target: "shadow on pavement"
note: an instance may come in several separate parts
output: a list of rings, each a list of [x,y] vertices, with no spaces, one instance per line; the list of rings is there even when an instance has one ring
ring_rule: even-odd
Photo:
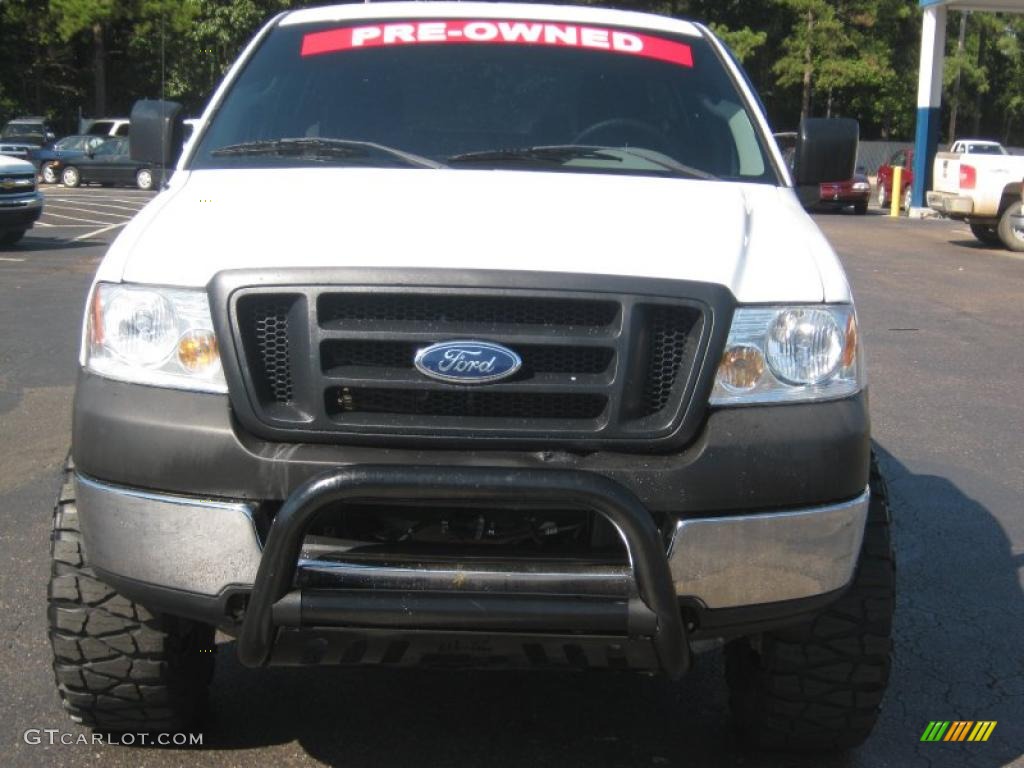
[[[898,563],[898,606],[893,679],[876,732],[863,747],[843,754],[808,756],[751,754],[741,747],[730,722],[720,652],[701,655],[691,675],[681,685],[646,677],[605,673],[527,673],[416,671],[323,668],[246,670],[234,658],[234,642],[221,646],[205,749],[229,751],[296,742],[306,754],[327,764],[356,768],[385,766],[559,766],[801,766],[823,768],[849,766],[1005,766],[1020,757],[1024,738],[1024,605],[1018,575],[1024,556],[1014,554],[997,518],[944,477],[912,473],[892,455],[879,448],[883,472],[890,482]],[[977,744],[920,743],[920,737],[929,720],[998,720],[990,742]]]
[[[1024,753],[1024,601],[1020,578],[1024,554],[1015,554],[999,517],[944,476],[912,472],[888,451],[876,446],[883,473],[889,484],[897,559],[897,604],[894,672],[879,729],[864,749],[878,748],[879,757],[901,755],[912,746],[921,765],[993,767],[1014,764]],[[919,743],[919,738],[931,720],[994,720],[999,722],[987,743]],[[1018,513],[1024,509],[1017,497]],[[1007,487],[1007,499],[1015,498]],[[891,764],[904,764],[902,757]]]
[[[54,237],[33,235],[27,236],[16,244],[9,246],[0,246],[0,256],[11,258],[16,258],[21,255],[36,252],[94,247],[98,244],[105,242],[97,237],[79,241]]]
[[[993,253],[1001,253],[1008,254],[1012,252],[1000,245],[988,245],[976,239],[963,239],[961,240],[948,240],[949,244],[954,246],[971,250],[983,251]]]

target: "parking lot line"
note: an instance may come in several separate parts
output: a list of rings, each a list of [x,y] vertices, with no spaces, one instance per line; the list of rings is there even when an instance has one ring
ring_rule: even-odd
[[[58,198],[51,198],[52,203],[66,208],[65,203],[78,203],[96,207],[110,208],[121,211],[129,211],[136,212],[144,206],[136,207],[128,205],[114,205],[107,203],[97,203],[90,200],[86,203],[81,200],[66,200]]]
[[[73,221],[80,221],[88,224],[105,225],[109,224],[109,222],[99,221],[78,217],[70,216],[54,213],[51,211],[45,211],[44,214],[46,216],[72,220]]]
[[[63,189],[55,189],[47,192],[47,197],[58,199],[62,198],[70,200],[87,201],[97,200],[114,201],[135,204],[143,204],[152,198],[146,197],[125,197],[117,195],[93,193],[94,194],[75,194],[73,190]]]
[[[128,220],[133,217],[130,215],[126,215],[123,213],[117,213],[106,211],[94,210],[90,208],[85,208],[67,205],[56,206],[61,210],[65,210],[78,211],[101,216],[107,216],[121,218]]]
[[[36,227],[59,228],[85,228],[94,226],[93,222],[78,224],[54,224],[41,221],[36,221]]]
[[[109,231],[125,225],[128,222],[123,222],[121,223],[116,223],[76,237],[72,238],[71,242],[75,242],[87,239],[105,233]]]
[[[80,211],[83,213],[89,213],[95,216],[111,216],[115,218],[126,219],[130,219],[134,213],[130,215],[126,215],[123,213],[116,213],[113,211],[97,211],[91,208],[80,208],[77,206],[59,205],[55,208],[60,211]]]

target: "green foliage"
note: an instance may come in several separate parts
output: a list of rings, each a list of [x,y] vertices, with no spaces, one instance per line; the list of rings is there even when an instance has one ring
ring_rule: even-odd
[[[63,131],[75,130],[77,114],[93,115],[97,88],[105,85],[107,113],[126,115],[135,99],[161,95],[182,101],[190,114],[197,114],[237,54],[264,21],[284,9],[302,4],[297,0],[0,0],[0,120],[23,113],[46,113]],[[915,0],[616,0],[619,7],[704,20],[726,42],[744,66],[764,100],[772,123],[780,130],[795,127],[801,112],[850,116],[860,119],[863,137],[911,138],[914,128],[921,13]],[[969,16],[963,52],[956,51],[960,14],[950,11],[946,69],[947,107],[959,72],[957,130],[1024,144],[1024,16],[974,13]],[[593,5],[607,5],[606,0],[579,0]]]
[[[728,26],[724,24],[711,22],[710,27],[730,48],[741,63],[749,59],[767,40],[767,31],[753,31],[748,27],[744,27],[731,31]]]

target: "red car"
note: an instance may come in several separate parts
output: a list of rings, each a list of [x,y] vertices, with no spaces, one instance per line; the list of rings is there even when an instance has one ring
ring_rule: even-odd
[[[870,195],[870,184],[866,176],[858,172],[853,178],[841,181],[821,183],[819,187],[819,198],[818,207],[827,207],[842,208],[852,205],[855,213],[861,216],[867,212]]]
[[[880,207],[887,208],[891,205],[893,168],[897,166],[902,166],[901,184],[901,200],[900,205],[907,209],[910,204],[910,196],[909,192],[913,181],[913,174],[912,167],[914,151],[911,147],[895,152],[887,162],[879,167],[877,173],[878,201]]]

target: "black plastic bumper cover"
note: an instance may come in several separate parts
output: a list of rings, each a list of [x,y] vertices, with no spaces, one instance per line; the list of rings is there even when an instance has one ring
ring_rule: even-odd
[[[845,500],[860,494],[868,482],[869,428],[867,393],[832,402],[724,408],[710,411],[701,434],[687,449],[671,454],[626,454],[604,451],[587,454],[537,450],[479,450],[470,445],[457,450],[425,450],[360,446],[265,443],[254,438],[233,421],[227,395],[204,394],[122,383],[84,372],[79,375],[74,408],[73,457],[80,472],[104,482],[154,491],[228,499],[283,501],[302,483],[333,467],[375,464],[582,470],[611,478],[630,490],[651,510],[689,516],[809,506]]]
[[[663,543],[650,513],[633,494],[612,480],[590,473],[571,470],[413,467],[365,465],[329,471],[307,482],[293,492],[273,520],[238,641],[239,659],[248,666],[263,666],[271,659],[281,623],[311,627],[341,623],[354,618],[360,626],[371,625],[365,603],[340,592],[333,596],[330,591],[296,595],[292,590],[304,534],[315,515],[328,505],[359,500],[431,500],[509,503],[549,502],[590,509],[604,516],[620,531],[629,552],[640,601],[655,620],[646,625],[661,668],[671,678],[681,677],[689,666],[689,649]],[[390,629],[399,624],[410,630],[433,629],[457,616],[449,596],[405,596],[400,621],[381,613]],[[593,619],[606,628],[611,626],[606,612],[567,599],[549,601],[545,611],[552,631],[569,632]],[[477,616],[472,623],[491,632],[518,627],[517,614],[539,610],[535,603],[503,605],[500,597],[494,599],[492,616]],[[630,634],[646,624],[631,618],[628,624]]]

